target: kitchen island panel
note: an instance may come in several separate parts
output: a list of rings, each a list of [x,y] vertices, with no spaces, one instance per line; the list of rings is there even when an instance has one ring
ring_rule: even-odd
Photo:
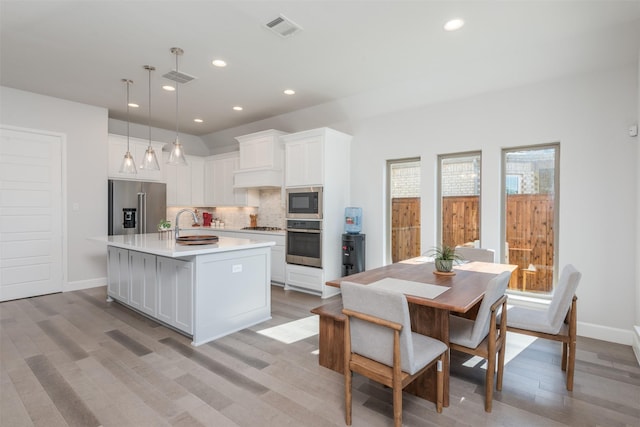
[[[271,319],[270,268],[270,247],[250,249],[240,252],[221,253],[198,256],[196,260],[196,282],[195,299],[197,318],[197,325],[193,337],[193,345],[199,345],[265,321]]]

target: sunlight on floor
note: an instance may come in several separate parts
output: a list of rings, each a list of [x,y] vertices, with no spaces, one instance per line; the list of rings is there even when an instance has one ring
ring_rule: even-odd
[[[537,338],[535,337],[507,332],[505,359],[505,365],[507,365],[509,361],[513,359],[535,341]],[[481,364],[480,368],[486,369],[487,364],[486,360],[478,356],[474,356],[463,363],[463,366],[471,368]]]
[[[308,317],[297,320],[266,329],[258,331],[258,333],[287,344],[293,343],[317,334],[319,329],[319,315],[313,315]]]

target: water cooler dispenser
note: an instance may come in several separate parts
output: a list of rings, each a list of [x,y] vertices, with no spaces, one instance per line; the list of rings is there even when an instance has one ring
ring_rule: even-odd
[[[349,207],[345,209],[345,225],[344,229],[345,233],[342,236],[342,276],[346,276],[364,271],[365,269],[365,234],[360,234],[362,227],[362,208]]]

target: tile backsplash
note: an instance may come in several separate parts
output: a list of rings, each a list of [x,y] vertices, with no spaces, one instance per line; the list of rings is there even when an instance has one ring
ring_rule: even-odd
[[[167,207],[167,219],[175,226],[174,222],[176,214],[182,209],[187,208],[192,209],[197,209],[199,222],[202,224],[202,212],[208,212],[225,223],[225,228],[242,228],[250,225],[249,214],[258,214],[257,222],[258,226],[264,226],[285,228],[285,211],[284,200],[280,189],[264,189],[259,191],[259,207]],[[180,220],[180,227],[190,227],[193,222],[192,216],[186,213],[181,215]]]

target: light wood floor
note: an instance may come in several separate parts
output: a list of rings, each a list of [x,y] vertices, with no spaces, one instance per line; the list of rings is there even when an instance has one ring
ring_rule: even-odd
[[[272,320],[200,347],[190,346],[190,340],[115,303],[105,303],[106,289],[100,288],[0,303],[0,426],[195,426],[344,426],[343,376],[317,365],[317,334],[286,345],[256,331],[308,317],[310,309],[322,303],[319,298],[273,287]],[[560,344],[538,340],[517,352],[518,336],[508,336],[511,360],[506,364],[503,391],[496,393],[492,414],[483,411],[484,372],[480,365],[460,354],[452,354],[451,405],[440,414],[436,413],[434,404],[404,393],[404,424],[412,426],[640,426],[640,370],[630,347],[580,338],[578,344],[574,392],[567,392],[559,365]],[[357,376],[354,380],[353,426],[392,426],[392,399],[388,390]]]

